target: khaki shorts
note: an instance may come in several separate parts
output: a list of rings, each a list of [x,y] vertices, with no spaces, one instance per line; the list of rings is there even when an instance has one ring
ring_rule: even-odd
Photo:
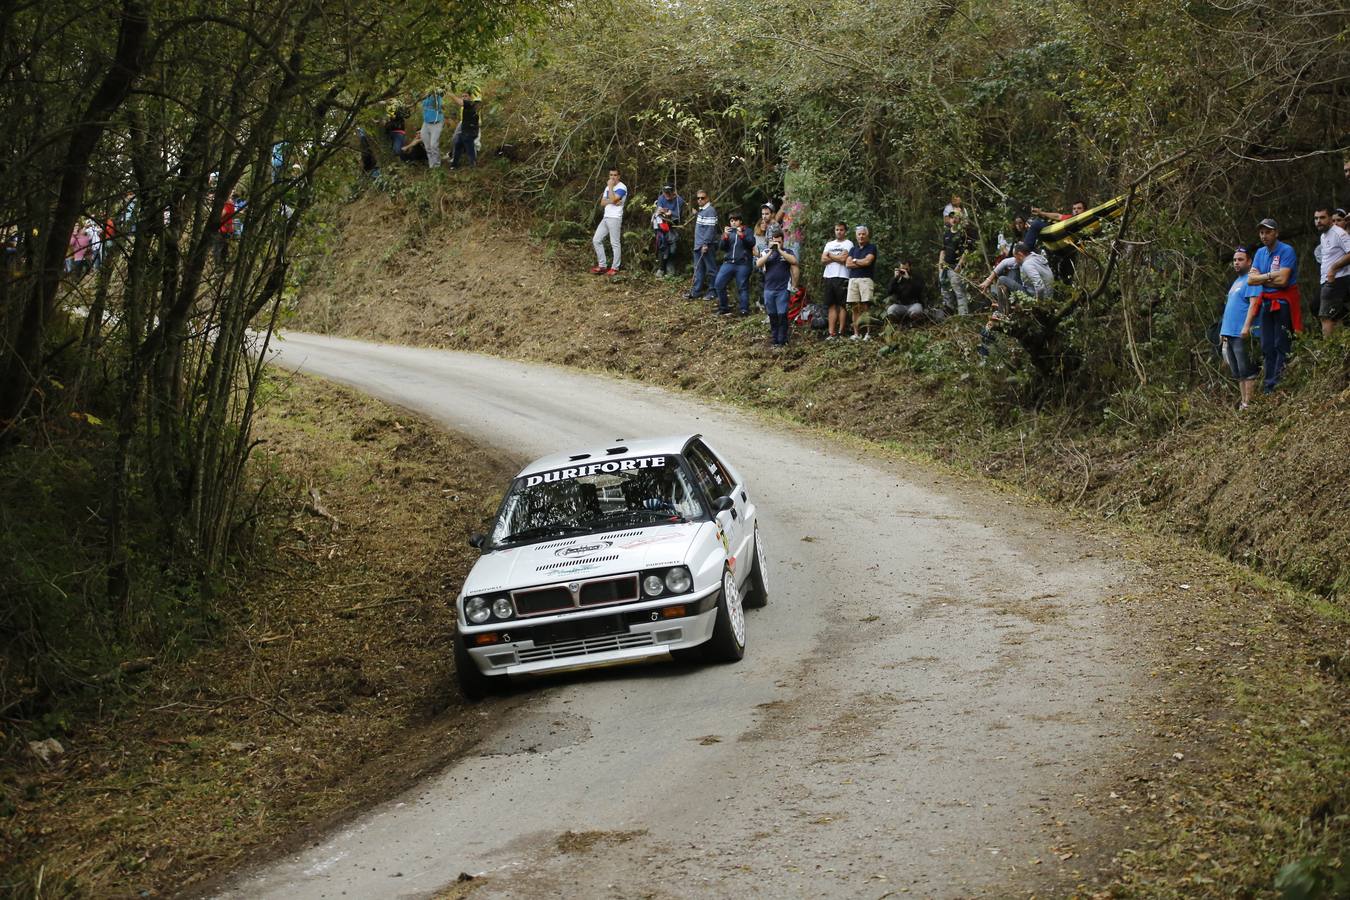
[[[851,278],[848,280],[847,299],[848,304],[869,304],[872,300],[874,285],[873,278]]]

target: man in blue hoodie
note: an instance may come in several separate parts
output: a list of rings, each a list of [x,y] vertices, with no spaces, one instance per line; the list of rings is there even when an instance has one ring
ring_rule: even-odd
[[[699,189],[696,193],[697,212],[695,226],[693,246],[694,281],[691,289],[687,295],[688,299],[700,299],[706,295],[709,300],[714,297],[714,282],[717,271],[716,260],[716,251],[718,240],[717,227],[718,213],[711,203],[707,192]]]

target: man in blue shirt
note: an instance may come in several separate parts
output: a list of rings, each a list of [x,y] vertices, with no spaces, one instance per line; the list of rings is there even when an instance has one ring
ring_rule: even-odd
[[[675,256],[677,244],[678,227],[682,224],[685,202],[677,192],[673,184],[665,184],[662,189],[662,193],[656,198],[652,221],[658,261],[657,274],[669,277],[676,274]]]
[[[781,225],[773,224],[766,229],[766,245],[754,264],[764,272],[764,304],[769,316],[773,346],[787,345],[789,334],[788,310],[789,286],[793,266],[797,265],[797,257],[787,248],[783,246],[783,234]]]
[[[718,213],[710,201],[706,191],[700,190],[696,193],[697,210],[693,246],[694,281],[687,298],[698,299],[705,296],[705,283],[708,299],[714,299],[714,283],[717,270],[716,264],[717,228]]]
[[[438,168],[440,164],[440,152],[439,141],[444,122],[443,98],[440,92],[434,91],[423,97],[421,104],[422,112],[421,139],[427,153],[428,168]]]
[[[1262,244],[1253,258],[1248,284],[1262,287],[1258,317],[1265,370],[1263,385],[1265,393],[1272,393],[1279,380],[1292,345],[1292,333],[1296,325],[1297,308],[1300,302],[1297,285],[1297,259],[1293,248],[1278,239],[1278,223],[1267,217],[1258,224],[1258,234]],[[1251,316],[1240,335],[1245,338],[1251,331]]]
[[[725,229],[718,248],[723,253],[723,261],[713,285],[718,301],[717,313],[722,316],[730,313],[727,291],[727,285],[734,276],[737,283],[740,316],[749,315],[749,280],[755,247],[753,231],[744,227],[741,213],[730,213],[729,224]]]
[[[1229,288],[1220,328],[1222,357],[1240,386],[1240,409],[1247,409],[1252,399],[1256,378],[1261,370],[1249,361],[1245,337],[1261,306],[1262,287],[1249,285],[1248,276],[1251,269],[1251,257],[1246,248],[1240,247],[1234,250],[1232,264],[1236,277]]]
[[[853,340],[863,339],[870,340],[870,328],[865,334],[859,330],[862,320],[868,313],[874,290],[873,274],[877,257],[877,248],[870,240],[870,233],[867,226],[859,225],[855,227],[855,244],[849,251],[845,265],[848,271],[847,302],[852,315]]]

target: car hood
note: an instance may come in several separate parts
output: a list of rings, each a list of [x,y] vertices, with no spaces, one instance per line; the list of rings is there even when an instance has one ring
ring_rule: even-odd
[[[596,534],[493,551],[479,558],[464,585],[464,596],[583,578],[589,578],[685,563],[689,549],[700,529],[713,526],[706,522],[655,525],[621,532]]]

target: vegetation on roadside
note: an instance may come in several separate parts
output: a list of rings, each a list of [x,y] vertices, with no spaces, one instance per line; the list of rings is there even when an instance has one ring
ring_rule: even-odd
[[[453,596],[477,554],[464,539],[492,515],[509,468],[498,451],[489,453],[410,414],[317,380],[275,374],[266,377],[268,399],[255,425],[267,486],[259,503],[265,563],[219,587],[210,606],[213,618],[144,668],[92,686],[38,721],[4,724],[5,737],[56,741],[45,761],[24,749],[0,765],[0,894],[9,897],[99,897],[173,894],[296,841],[301,834],[386,797],[471,744],[480,733],[481,717],[461,707],[452,664]]]

